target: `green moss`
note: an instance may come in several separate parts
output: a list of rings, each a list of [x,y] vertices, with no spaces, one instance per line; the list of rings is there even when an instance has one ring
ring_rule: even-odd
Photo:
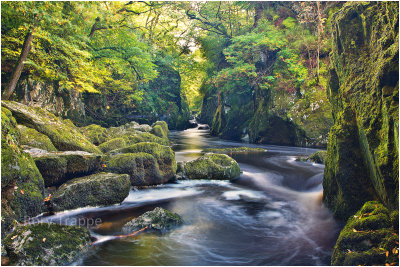
[[[101,154],[100,150],[85,138],[72,123],[66,123],[61,119],[46,111],[40,108],[29,107],[19,103],[10,101],[2,101],[2,105],[11,110],[18,123],[34,129],[43,134],[49,137],[55,147],[61,151],[78,150]]]
[[[153,156],[147,153],[140,152],[138,153],[133,153],[121,154],[113,156],[106,162],[106,170],[111,172],[123,174],[129,174],[133,186],[144,186],[148,185],[161,184],[166,182],[169,180],[163,178],[160,173],[157,161]]]
[[[166,139],[164,138],[168,138],[167,134],[164,132],[163,128],[159,125],[155,125],[152,129],[151,133],[152,133],[157,136]]]
[[[91,125],[84,127],[79,128],[79,131],[92,143],[96,145],[99,145],[103,143],[108,139],[109,139],[109,134],[107,133],[107,129],[95,124],[91,124]]]
[[[208,148],[203,150],[203,152],[208,153],[212,152],[213,153],[220,153],[245,152],[265,152],[268,150],[261,148],[242,147],[233,147],[229,148],[223,148],[219,149],[215,148]]]
[[[332,256],[332,265],[383,265],[388,264],[393,265],[398,265],[398,253],[393,249],[397,249],[398,236],[393,230],[388,209],[380,203],[375,201],[365,203],[357,213],[349,218],[345,226],[341,232],[334,249]]]
[[[164,138],[168,139],[169,133],[168,124],[164,121],[156,121],[152,126],[153,128],[151,132],[157,136],[166,139]]]
[[[17,188],[14,192],[14,197],[11,203],[11,207],[14,212],[16,220],[23,222],[43,212],[44,208],[44,195],[43,197],[44,190],[43,183],[40,188],[34,181],[25,181],[27,182],[22,182],[18,184]]]
[[[125,138],[119,137],[121,138],[115,138],[105,142],[99,145],[98,148],[104,153],[106,153],[112,150],[118,149],[121,148],[126,147],[127,145]]]
[[[150,133],[146,132],[137,132],[133,133],[130,133],[123,135],[123,139],[124,137],[128,145],[131,145],[142,142],[152,142],[167,146],[171,145],[168,139],[169,138],[162,138]]]
[[[2,200],[2,236],[4,237],[16,219],[19,223],[25,221],[28,217],[32,217],[41,213],[43,209],[43,199],[44,183],[41,175],[30,155],[23,152],[19,144],[20,138],[20,134],[15,120],[7,109],[2,108],[2,144],[1,148],[2,154],[1,158],[2,164],[1,170]]]
[[[398,209],[398,141],[395,136],[398,128],[398,29],[392,25],[398,25],[398,5],[391,2],[355,2],[345,4],[332,18],[332,32],[334,39],[331,56],[331,66],[329,87],[327,91],[333,110],[335,124],[331,129],[328,144],[328,154],[324,177],[324,201],[327,206],[332,209],[337,217],[344,219],[357,210],[368,200],[380,200],[388,207],[392,209]]]
[[[18,128],[21,134],[21,138],[20,143],[22,145],[31,147],[35,148],[39,148],[48,151],[57,151],[50,139],[45,135],[40,133],[37,131],[31,128],[22,125],[18,125]]]
[[[215,112],[211,126],[210,133],[213,135],[219,135],[223,128],[223,125],[225,125],[225,118],[224,113],[222,110],[221,106],[219,105]]]
[[[208,153],[197,159],[193,161],[187,162],[184,167],[184,174],[190,179],[209,179],[224,180],[226,179],[231,180],[236,178],[240,176],[240,169],[238,163],[230,157],[224,154],[218,154]]]
[[[398,235],[399,233],[399,211],[397,210],[395,210],[391,212],[390,217],[392,224],[392,226],[394,230]]]
[[[20,170],[19,161],[19,156],[22,152],[19,144],[20,138],[20,134],[16,126],[17,125],[15,120],[12,116],[10,111],[2,106],[1,111],[1,132],[2,130],[1,149],[2,153],[1,158],[2,165],[1,172],[1,183],[2,189],[8,185],[19,177]]]
[[[177,167],[175,158],[175,154],[173,150],[169,147],[161,145],[156,143],[148,142],[143,142],[124,148],[115,150],[110,152],[111,154],[126,153],[136,153],[143,152],[152,155],[157,161],[159,167],[160,173],[164,179],[168,180],[174,177],[176,172]]]
[[[92,174],[93,175],[73,179],[62,185],[54,194],[51,200],[54,206],[54,211],[60,211],[69,209],[73,209],[81,207],[102,205],[103,206],[120,203],[128,196],[130,188],[130,184],[129,176],[125,174],[102,173]]]
[[[65,265],[70,264],[77,259],[77,257],[88,250],[91,241],[89,232],[86,228],[74,226],[70,226],[54,224],[41,223],[37,224],[32,224],[20,227],[5,238],[4,244],[10,258],[10,265]]]
[[[96,172],[101,168],[102,160],[102,155],[95,154],[79,151],[67,151],[65,152],[57,152],[34,155],[35,163],[44,179],[46,187],[55,185],[59,186],[64,182],[70,179]]]

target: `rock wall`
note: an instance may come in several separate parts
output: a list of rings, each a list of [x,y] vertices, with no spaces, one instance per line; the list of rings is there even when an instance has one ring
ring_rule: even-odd
[[[12,99],[30,106],[40,107],[58,116],[71,119],[77,124],[84,124],[85,118],[85,105],[82,101],[82,96],[80,92],[76,90],[69,90],[59,87],[56,83],[42,82],[26,77],[18,82],[15,93],[12,97]]]
[[[200,118],[200,122],[209,124],[211,127],[211,134],[226,139],[240,141],[240,140],[247,141],[251,143],[258,143],[293,146],[307,146],[307,138],[305,132],[297,125],[288,119],[280,117],[270,110],[270,94],[265,92],[255,94],[256,96],[241,94],[240,95],[217,93],[216,87],[212,87],[204,96],[201,114]]]
[[[328,153],[324,176],[324,203],[333,211],[335,216],[342,219],[346,219],[357,211],[368,200],[378,200],[391,210],[398,209],[398,121],[399,61],[398,16],[399,12],[398,3],[394,2],[355,2],[346,4],[334,16],[332,22],[333,45],[331,55],[331,65],[329,85],[327,91],[333,109],[334,125],[331,129],[328,144]]]

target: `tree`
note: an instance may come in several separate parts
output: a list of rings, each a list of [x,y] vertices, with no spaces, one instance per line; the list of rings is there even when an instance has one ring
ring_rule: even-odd
[[[25,37],[20,56],[13,71],[11,75],[11,78],[6,87],[2,95],[2,99],[7,101],[15,89],[17,83],[21,75],[22,70],[25,62],[28,56],[28,54],[31,48],[31,45],[33,37],[34,27],[30,28],[28,32]]]

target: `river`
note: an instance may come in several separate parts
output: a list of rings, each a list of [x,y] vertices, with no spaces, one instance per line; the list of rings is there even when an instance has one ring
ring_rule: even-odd
[[[322,204],[322,181],[324,165],[295,161],[296,155],[307,155],[317,150],[304,148],[246,144],[222,140],[208,135],[208,130],[200,130],[196,128],[183,131],[172,131],[171,136],[177,161],[186,161],[199,157],[203,148],[214,147],[245,146],[266,148],[268,152],[236,153],[230,155],[239,162],[243,174],[234,182],[225,181],[187,180],[132,191],[122,204],[106,207],[92,207],[62,212],[46,217],[41,217],[41,221],[49,221],[67,224],[75,224],[81,220],[87,222],[98,220],[99,224],[95,227],[89,227],[98,242],[90,248],[89,252],[75,264],[84,265],[329,265],[331,253],[339,232],[339,226],[330,213]],[[115,239],[125,222],[159,206],[181,215],[185,222],[183,226],[163,235],[143,233],[131,238]]]

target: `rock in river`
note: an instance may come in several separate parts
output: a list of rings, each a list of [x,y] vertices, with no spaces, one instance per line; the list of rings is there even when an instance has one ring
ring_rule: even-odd
[[[10,265],[65,265],[73,263],[77,257],[88,250],[91,241],[89,231],[83,227],[61,225],[57,224],[40,223],[36,224],[31,224],[19,227],[5,238],[4,244],[10,258]]]
[[[31,154],[39,170],[43,177],[46,187],[55,185],[58,186],[70,179],[91,174],[100,169],[102,157],[98,154],[94,154],[82,151],[49,152],[42,151],[37,149],[33,149],[25,151]]]
[[[111,172],[123,174],[129,174],[133,186],[145,186],[150,185],[161,184],[167,182],[161,175],[159,170],[159,166],[156,159],[152,155],[147,153],[140,152],[138,153],[132,153],[120,154],[112,156],[106,163],[106,170]]]
[[[129,175],[124,174],[104,173],[98,173],[92,175],[73,179],[64,184],[57,190],[52,198],[52,202],[54,206],[54,211],[59,211],[88,206],[109,205],[120,203],[128,196],[131,184],[130,182]]]
[[[143,152],[152,155],[157,161],[160,173],[164,182],[166,182],[175,176],[176,171],[177,167],[175,157],[175,153],[170,147],[151,142],[141,142],[128,147],[111,151],[110,154],[112,155],[124,153],[138,153]]]
[[[326,159],[327,155],[327,152],[325,151],[318,151],[310,155],[307,159],[313,162],[321,164],[325,164]]]
[[[240,169],[238,164],[235,160],[228,156],[224,154],[218,154],[208,153],[195,160],[186,163],[184,167],[184,174],[190,179],[203,179],[230,180],[234,179],[240,176]]]
[[[153,210],[147,212],[140,216],[125,224],[122,230],[125,234],[129,234],[139,230],[145,227],[153,230],[160,231],[163,233],[173,228],[183,224],[183,220],[178,214],[169,212],[169,211],[159,207],[158,207]]]

